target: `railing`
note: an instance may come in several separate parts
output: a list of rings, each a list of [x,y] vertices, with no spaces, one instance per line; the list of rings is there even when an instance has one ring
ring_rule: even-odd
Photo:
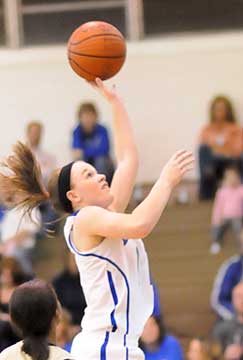
[[[23,16],[28,15],[58,13],[89,10],[96,9],[109,9],[124,8],[125,14],[126,31],[130,40],[140,40],[144,35],[143,0],[111,0],[95,1],[91,0],[85,1],[61,1],[58,3],[45,3],[24,5],[21,0],[3,0],[3,10],[6,39],[6,45],[10,48],[19,48],[25,44],[24,39],[25,35],[24,33]]]

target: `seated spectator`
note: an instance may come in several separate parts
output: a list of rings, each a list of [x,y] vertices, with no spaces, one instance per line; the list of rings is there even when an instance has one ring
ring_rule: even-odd
[[[40,165],[42,174],[44,181],[45,185],[47,185],[50,175],[56,167],[56,161],[53,155],[43,149],[41,145],[43,133],[43,126],[40,122],[34,121],[29,123],[28,124],[26,130],[27,143],[31,149]],[[43,229],[54,230],[56,229],[56,223],[54,223],[57,218],[57,216],[52,207],[50,202],[46,201],[40,206],[40,210],[42,215],[42,219]]]
[[[195,338],[190,341],[190,342],[187,354],[187,359],[190,360],[223,360],[222,351],[221,347],[217,342],[213,341],[206,341]]]
[[[214,310],[220,319],[224,320],[228,320],[233,318],[234,314],[234,309],[232,303],[232,291],[235,286],[242,280],[243,276],[243,239],[243,231],[241,234],[239,255],[231,257],[230,259],[224,262],[221,266],[215,279],[212,293],[211,298],[211,305]]]
[[[66,360],[71,359],[71,355],[62,349],[54,345],[56,338],[56,328],[59,320],[61,309],[58,305],[58,301],[54,291],[46,282],[39,280],[33,280],[19,286],[12,294],[10,302],[10,315],[11,321],[18,331],[23,340],[5,349],[0,355],[0,360],[27,359],[34,360],[38,359],[45,360]]]
[[[19,339],[19,338],[10,325],[9,318],[9,302],[12,295],[17,286],[30,279],[23,271],[20,265],[14,258],[6,257],[2,257],[0,261],[0,351],[11,345],[16,343]]]
[[[143,351],[145,355],[145,360],[158,360],[162,359],[171,360],[179,360],[183,359],[183,355],[181,347],[179,341],[175,337],[166,334],[166,331],[161,317],[157,318],[158,317],[151,316],[145,325],[140,341],[140,346]]]
[[[238,344],[231,344],[227,346],[224,353],[224,360],[242,360],[243,350],[242,346]]]
[[[224,351],[228,345],[235,344],[240,344],[243,348],[243,282],[240,282],[233,290],[233,305],[235,314],[232,319],[219,322],[216,324],[212,332],[212,337],[218,341],[221,345]]]
[[[60,347],[69,352],[71,352],[71,350],[72,340],[77,333],[73,332],[72,319],[72,317],[70,313],[65,309],[63,309],[59,323],[57,326],[56,331],[56,344]]]
[[[83,317],[86,304],[85,298],[80,283],[80,278],[77,266],[75,260],[74,255],[69,252],[67,256],[68,256],[67,263],[65,267],[61,273],[56,276],[53,280],[53,286],[57,294],[59,300],[63,308],[67,309],[70,313],[72,317],[72,324],[78,326],[80,332],[80,324]]]
[[[235,164],[241,172],[241,157],[243,150],[243,142],[242,131],[240,127],[236,122],[232,105],[228,98],[221,96],[217,96],[212,102],[210,112],[210,123],[202,129],[199,139],[200,144],[199,151],[200,186],[199,196],[201,200],[211,199],[213,198],[218,184],[221,179],[225,168],[231,164]]]
[[[78,118],[79,124],[75,128],[73,132],[72,142],[73,156],[74,160],[83,160],[89,163],[95,167],[98,173],[101,173],[105,175],[110,185],[114,170],[110,155],[110,145],[109,141],[108,132],[105,127],[98,123],[98,113],[96,108],[93,103],[82,103],[78,110]]]
[[[243,185],[241,185],[240,173],[236,167],[230,167],[225,170],[223,184],[221,188],[217,191],[215,200],[214,205],[212,219],[212,236],[213,242],[209,251],[213,254],[217,254],[221,249],[224,234],[228,228],[232,229],[237,245],[239,245],[241,232],[242,228],[243,208]]]
[[[26,214],[24,209],[18,208],[10,209],[6,211],[2,221],[1,228],[1,234],[0,253],[6,256],[15,257],[20,263],[25,272],[31,273],[33,272],[32,265],[32,256],[36,241],[36,236],[40,229],[41,228],[40,223],[41,216],[38,209],[34,209],[32,212],[31,217],[27,214]]]

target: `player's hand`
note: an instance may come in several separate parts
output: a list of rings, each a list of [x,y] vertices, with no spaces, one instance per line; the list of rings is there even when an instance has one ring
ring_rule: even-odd
[[[90,83],[100,94],[110,102],[120,99],[116,91],[116,87],[114,84],[111,89],[107,86],[104,83],[100,78],[96,78],[95,81]]]
[[[167,163],[163,169],[160,178],[171,187],[175,187],[182,179],[184,175],[184,174],[193,169],[194,159],[193,155],[192,153],[185,150],[181,150],[177,152],[172,156],[172,157]]]

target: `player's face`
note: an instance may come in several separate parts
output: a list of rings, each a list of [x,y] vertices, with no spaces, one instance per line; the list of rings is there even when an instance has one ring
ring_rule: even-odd
[[[108,183],[106,181],[106,177],[102,174],[98,174],[94,167],[87,163],[82,161],[76,161],[72,167],[71,174],[71,189],[73,193],[73,202],[76,202],[76,204],[73,203],[75,209],[78,206],[88,206],[92,205],[99,206],[105,208],[109,207],[113,200]]]

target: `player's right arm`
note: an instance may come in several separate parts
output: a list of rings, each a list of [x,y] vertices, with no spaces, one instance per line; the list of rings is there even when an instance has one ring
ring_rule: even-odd
[[[79,212],[76,218],[75,225],[76,239],[81,239],[82,235],[87,236],[97,236],[115,238],[140,238],[148,236],[157,223],[167,203],[173,189],[181,180],[185,173],[192,169],[192,166],[194,161],[192,153],[183,150],[176,153],[169,161],[164,168],[158,180],[153,187],[151,191],[144,201],[130,214],[116,213],[99,207],[93,206],[88,207]],[[82,246],[82,244],[75,243],[78,246]]]

